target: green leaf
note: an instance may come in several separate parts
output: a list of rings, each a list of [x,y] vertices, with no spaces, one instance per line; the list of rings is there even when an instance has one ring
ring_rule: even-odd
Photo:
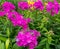
[[[60,49],[60,45],[58,45],[57,44],[56,49]]]
[[[37,47],[35,48],[37,48],[45,44],[47,40],[47,38],[46,38],[42,40],[41,40]]]
[[[6,49],[8,49],[10,41],[9,37],[6,41]]]
[[[8,38],[10,36],[10,32],[8,27],[7,29],[7,33],[6,31]]]
[[[46,49],[50,49],[50,48],[49,45],[50,47],[49,43],[46,42]]]
[[[48,37],[48,43],[50,44],[52,41],[53,40],[52,37]]]
[[[6,41],[7,38],[1,35],[0,36],[0,40],[5,41]]]
[[[0,41],[0,49],[5,49],[4,44],[4,43]]]
[[[18,47],[15,43],[12,48],[13,49],[23,49],[23,47]]]

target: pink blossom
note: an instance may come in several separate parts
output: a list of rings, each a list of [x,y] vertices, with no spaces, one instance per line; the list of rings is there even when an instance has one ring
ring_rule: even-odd
[[[22,15],[15,11],[11,12],[10,11],[7,15],[8,19],[12,22],[14,26],[18,25],[19,20],[20,20],[24,17]]]
[[[10,11],[15,9],[15,7],[11,2],[7,2],[7,1],[2,4],[2,9],[6,12],[10,12]]]
[[[41,35],[39,34],[41,33],[36,30],[30,30],[26,31],[22,30],[24,31],[19,31],[18,35],[16,37],[16,44],[19,46],[23,46],[24,47],[28,46],[29,48],[30,49],[34,49],[37,45],[38,43],[37,38]]]
[[[0,11],[0,16],[4,16],[6,13],[4,11]]]
[[[34,3],[34,5],[35,9],[44,10],[44,7],[42,2],[40,1],[38,1]]]
[[[52,16],[54,16],[54,14],[58,14],[58,13],[60,9],[59,3],[55,0],[53,1],[55,2],[48,2],[47,6],[46,7],[47,12],[51,13]]]
[[[18,2],[18,8],[24,10],[28,9],[29,7],[29,6],[27,2]]]
[[[11,19],[11,23],[12,22],[14,26],[20,26],[24,29],[28,28],[28,23],[30,22],[30,18],[25,19],[22,15],[15,11],[11,12],[9,12],[7,16],[10,21]]]

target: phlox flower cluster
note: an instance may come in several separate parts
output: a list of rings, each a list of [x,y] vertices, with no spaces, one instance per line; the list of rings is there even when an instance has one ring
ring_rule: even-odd
[[[4,2],[2,5],[2,10],[6,12],[10,12],[10,11],[15,9],[15,6],[10,2]]]
[[[18,2],[18,9],[21,9],[21,10],[27,10],[31,8],[34,8],[36,11],[37,9],[41,11],[43,11],[44,9],[46,9],[47,12],[49,12],[51,15],[54,16],[55,14],[58,14],[60,10],[60,4],[55,0],[52,3],[51,1],[48,1],[48,3],[46,4],[46,6],[44,6],[43,2],[38,0],[38,1],[35,2],[25,2],[25,1]],[[5,15],[5,13],[8,13],[11,12],[12,10],[15,10],[15,6],[11,2],[4,2],[1,7],[2,7],[2,11],[0,11],[0,13],[1,13],[0,16],[2,16]],[[4,13],[5,10],[5,13]],[[2,13],[3,12],[3,14]],[[45,8],[44,7],[45,7]]]
[[[28,45],[29,49],[34,49],[37,45],[38,43],[37,38],[41,35],[39,34],[41,33],[36,30],[31,30],[29,29],[28,31],[29,26],[28,28],[28,23],[30,23],[31,19],[29,18],[24,18],[24,16],[16,11],[15,12],[15,8],[14,4],[13,4],[10,2],[5,2],[1,5],[2,9],[0,11],[0,16],[7,16],[8,20],[10,20],[12,22],[13,26],[17,26],[22,27],[22,31],[19,31],[17,36],[16,37],[16,44],[19,46],[27,47]],[[21,8],[23,10],[30,8],[29,7],[27,2],[22,2],[20,3],[19,1],[18,6],[18,8]],[[21,7],[21,5],[22,5],[22,6]]]
[[[36,30],[27,29],[29,28],[28,25],[30,23],[31,19],[29,18],[24,18],[24,16],[16,11],[15,10],[16,7],[14,6],[15,5],[10,2],[7,2],[7,1],[3,3],[0,7],[1,7],[0,12],[0,17],[7,16],[8,20],[10,20],[13,25],[13,26],[17,26],[22,27],[22,30],[18,32],[18,35],[16,37],[16,43],[18,46],[29,47],[29,49],[34,49],[37,45],[38,43],[37,38],[41,35],[39,34],[41,33]],[[38,0],[39,1],[33,2],[23,2],[25,1],[18,2],[18,9],[25,10],[27,10],[31,8],[32,7],[36,10],[38,10],[43,11],[44,9],[44,7],[43,2]],[[50,1],[47,3],[45,8],[47,12],[48,12],[53,16],[56,14],[58,14],[60,9],[60,4],[55,0],[52,2]]]
[[[30,22],[30,18],[24,18],[23,15],[15,11],[15,7],[14,4],[13,4],[10,2],[4,2],[2,5],[2,10],[0,12],[0,16],[2,16],[6,15],[8,19],[12,22],[13,26],[21,26],[23,29],[28,28],[28,23]]]
[[[34,5],[35,9],[44,10],[44,7],[41,1],[38,1],[34,3]]]
[[[53,1],[55,2],[50,2],[50,0],[46,6],[46,8],[47,12],[51,13],[52,16],[54,16],[54,14],[58,14],[59,10],[60,10],[60,6],[58,2],[55,0]]]
[[[30,18],[26,18],[26,19],[19,13],[15,11],[11,12],[10,11],[7,15],[8,19],[11,20],[12,24],[15,26],[20,26],[24,29],[28,28],[28,23],[30,22]]]
[[[43,3],[42,1],[39,1],[39,0],[35,2],[29,2],[27,3],[27,2],[19,2],[18,7],[19,7],[19,9],[22,9],[22,10],[27,10],[27,9],[30,9],[33,6],[34,9],[37,10],[37,9],[41,11],[43,11],[44,9],[46,9],[47,12],[49,12],[51,15],[54,16],[54,15],[59,13],[59,10],[60,10],[60,4],[55,0],[52,3],[51,1],[48,1],[47,5],[46,5],[46,8]],[[28,3],[33,3],[33,5]],[[32,5],[32,6],[29,5]],[[44,8],[45,7],[45,8]]]
[[[16,37],[16,44],[19,46],[24,46],[24,47],[28,46],[29,48],[30,49],[34,49],[37,45],[38,44],[37,39],[40,35],[40,33],[36,30],[31,30],[27,31],[19,31],[18,35]]]
[[[25,10],[29,8],[28,2],[18,2],[18,8],[24,10]]]
[[[43,3],[41,1],[33,2],[24,2],[22,1],[18,3],[18,8],[24,10],[31,8],[32,6],[36,9],[43,10],[44,8]]]

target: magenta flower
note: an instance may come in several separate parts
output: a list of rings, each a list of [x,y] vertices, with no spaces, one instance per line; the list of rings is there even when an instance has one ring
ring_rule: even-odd
[[[0,11],[0,16],[4,16],[6,13],[4,11]]]
[[[54,16],[54,14],[58,14],[58,13],[60,9],[59,3],[55,0],[53,1],[55,2],[48,2],[47,6],[46,7],[47,12],[51,13],[52,16]]]
[[[57,15],[60,9],[60,6],[58,2],[55,0],[54,1],[54,6],[55,4],[54,9],[54,10]]]
[[[29,7],[29,6],[27,2],[18,2],[18,8],[24,10],[28,9]]]
[[[36,9],[43,10],[44,8],[43,3],[40,1],[38,1],[34,3],[35,10]]]
[[[7,15],[8,19],[12,22],[14,26],[18,25],[19,20],[20,20],[24,17],[22,15],[15,11],[11,12],[10,11]]]
[[[27,31],[23,30],[24,31],[20,31],[16,37],[16,44],[19,46],[23,46],[24,47],[29,46],[29,49],[34,49],[37,45],[38,43],[37,38],[41,35],[39,34],[41,33],[36,30],[31,30]]]
[[[29,44],[29,49],[33,49],[37,46],[38,42],[36,41]]]
[[[14,26],[20,26],[24,29],[28,28],[28,23],[30,22],[30,18],[25,19],[22,15],[15,11],[11,12],[9,12],[7,16],[10,21],[11,19],[11,23],[12,22]]]
[[[27,29],[28,28],[28,24],[30,21],[30,19],[28,17],[27,19],[23,18],[25,19],[20,20],[19,19],[20,23],[18,22],[19,25],[22,26],[23,29]],[[26,20],[28,19],[28,21]]]
[[[4,2],[2,5],[2,9],[6,12],[10,12],[10,11],[15,9],[15,6],[10,2]]]
[[[52,10],[53,4],[52,2],[48,2],[47,7],[46,5],[46,10],[49,12]]]

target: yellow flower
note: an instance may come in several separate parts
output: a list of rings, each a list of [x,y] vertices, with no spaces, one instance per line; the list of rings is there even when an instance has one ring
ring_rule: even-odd
[[[36,2],[29,0],[27,1],[29,6],[31,6],[30,9],[34,10],[33,4]]]
[[[46,6],[48,3],[45,2],[44,5]]]
[[[44,4],[44,9],[48,3],[46,1]]]
[[[35,3],[32,1],[28,1],[29,6],[30,5],[33,5]]]

